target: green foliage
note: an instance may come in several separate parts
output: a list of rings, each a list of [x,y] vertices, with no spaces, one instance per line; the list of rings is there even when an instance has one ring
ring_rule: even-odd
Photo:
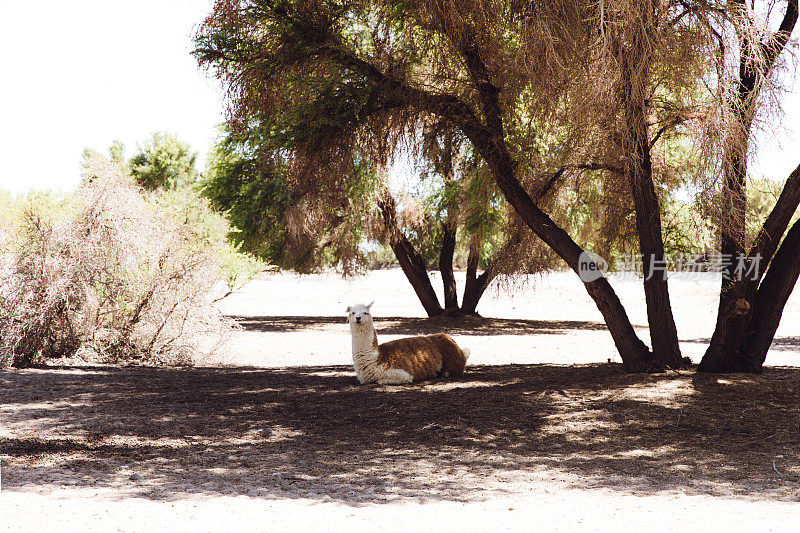
[[[295,161],[290,151],[280,148],[280,141],[273,136],[273,129],[256,126],[234,133],[229,130],[211,155],[208,169],[201,179],[200,190],[215,209],[225,214],[233,228],[229,237],[241,250],[280,267],[306,272],[326,267],[336,267],[346,272],[362,268],[368,261],[360,245],[368,235],[370,215],[374,209],[372,195],[376,189],[377,175],[369,161],[356,159],[348,165],[347,176],[328,181],[296,174]]]
[[[122,166],[125,162],[125,147],[123,143],[118,140],[114,140],[108,150],[111,161],[112,161]]]
[[[22,246],[19,232],[12,230],[18,226],[26,211],[36,211],[43,217],[50,218],[63,201],[62,197],[54,193],[37,191],[22,195],[15,195],[0,188],[0,226],[5,229],[0,232],[0,254],[10,254]]]
[[[155,132],[149,140],[138,146],[138,153],[131,158],[129,165],[131,174],[140,186],[150,190],[159,189],[172,189],[194,182],[197,176],[195,165],[197,156],[196,152],[192,152],[188,144],[182,142],[173,134],[161,132]],[[110,149],[112,158],[121,157],[122,146],[115,143]]]
[[[752,243],[767,217],[774,207],[782,189],[782,185],[771,180],[766,179],[748,181],[746,191],[748,208],[749,212],[746,221],[745,231],[746,237],[746,242]]]
[[[563,190],[559,199],[561,219],[566,227],[574,228],[573,235],[579,245],[598,254],[607,260],[612,269],[629,264],[617,265],[617,259],[639,256],[639,245],[633,206],[622,198],[615,198],[604,190],[606,184],[598,171],[588,174],[580,190]],[[711,224],[703,215],[697,206],[678,198],[675,191],[660,190],[662,237],[667,261],[672,262],[683,256],[706,253],[715,249],[716,234]]]
[[[215,256],[220,280],[224,282],[226,295],[240,288],[263,270],[265,266],[263,262],[249,254],[243,253],[238,245],[229,242],[227,238],[231,231],[230,224],[226,218],[214,210],[209,201],[192,188],[182,187],[176,189],[164,191],[158,194],[145,196],[145,200],[155,212],[162,213],[169,221],[169,225],[187,232],[191,235],[190,239],[192,252],[211,253]]]
[[[749,180],[746,191],[748,210],[745,229],[746,242],[751,243],[755,240],[761,228],[768,216],[775,206],[785,184],[776,182],[769,179],[768,178]],[[800,207],[791,218],[790,226],[800,218]]]
[[[291,204],[287,181],[287,164],[279,156],[262,164],[250,154],[244,153],[244,146],[237,146],[233,138],[229,138],[216,147],[210,158],[208,170],[204,173],[200,185],[202,193],[216,210],[224,213],[234,228],[229,238],[243,250],[274,264],[284,265],[285,245],[289,237],[285,216]]]
[[[415,228],[410,239],[432,267],[437,265],[442,238],[442,225],[450,216],[461,234],[456,249],[454,264],[458,267],[465,267],[470,245],[477,244],[480,254],[480,266],[485,267],[489,258],[509,239],[506,231],[512,215],[505,201],[491,178],[485,165],[468,144],[464,143],[459,152],[452,155],[453,171],[451,177],[437,171],[436,165],[430,164],[423,179],[427,185],[426,194],[420,196],[421,208],[425,214],[421,221],[425,228]]]
[[[669,197],[661,202],[662,212],[662,236],[664,244],[664,250],[668,261],[673,261],[682,256],[687,257],[694,255],[707,253],[716,249],[716,233],[710,223],[703,218],[696,207],[673,197]]]

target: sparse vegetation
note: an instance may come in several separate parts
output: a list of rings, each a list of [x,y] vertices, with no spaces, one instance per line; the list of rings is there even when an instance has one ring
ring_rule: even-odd
[[[259,268],[258,262],[235,251],[227,243],[228,223],[212,211],[204,200],[188,188],[145,194],[115,162],[95,157],[88,161],[87,174],[92,176],[77,192],[62,199],[46,196],[3,202],[5,234],[0,275],[0,366],[38,364],[50,357],[73,356],[104,362],[134,361],[161,364],[192,364],[217,346],[235,324],[215,310],[211,302],[253,275]]]

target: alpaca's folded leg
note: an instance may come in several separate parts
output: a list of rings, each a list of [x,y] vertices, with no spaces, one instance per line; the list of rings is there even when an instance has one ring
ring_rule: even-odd
[[[378,378],[378,383],[383,384],[408,384],[413,382],[413,376],[405,370],[399,369],[388,369],[382,377]]]

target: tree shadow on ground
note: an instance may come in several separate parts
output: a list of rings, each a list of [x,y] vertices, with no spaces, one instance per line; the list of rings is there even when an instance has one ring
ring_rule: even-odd
[[[516,319],[488,318],[476,316],[454,317],[443,316],[430,318],[388,317],[373,317],[375,327],[380,334],[395,335],[417,335],[443,332],[455,335],[476,335],[481,336],[508,335],[563,334],[572,330],[606,331],[608,327],[603,322],[580,321],[551,321]],[[348,323],[344,316],[231,316],[241,326],[247,331],[268,332],[283,332],[305,330],[332,330],[341,331],[341,325]]]
[[[773,341],[770,349],[782,351],[797,351],[800,347],[800,337],[776,337]]]
[[[800,337],[776,337],[773,340],[769,350],[786,351],[792,351],[797,352],[800,348]],[[705,337],[707,338],[683,339],[680,340],[681,343],[702,344],[708,345],[711,341],[711,338]]]
[[[473,366],[461,379],[409,386],[365,387],[357,384],[350,367],[335,366],[274,369],[189,369],[93,367],[0,372],[3,470],[3,489],[10,490],[46,486],[115,487],[122,493],[156,499],[182,498],[186,493],[247,495],[256,497],[330,499],[351,504],[409,499],[468,501],[520,490],[521,486],[552,479],[580,488],[594,487],[640,494],[668,492],[737,496],[755,499],[798,500],[798,433],[800,370],[768,368],[762,376],[677,374],[627,375],[616,365],[568,366],[540,365]]]

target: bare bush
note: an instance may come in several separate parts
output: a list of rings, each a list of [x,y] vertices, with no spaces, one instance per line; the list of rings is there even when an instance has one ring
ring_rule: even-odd
[[[135,361],[159,364],[192,364],[216,348],[235,325],[219,313],[212,305],[222,279],[233,285],[236,277],[223,271],[235,253],[224,240],[229,229],[223,218],[213,213],[203,200],[187,189],[146,195],[110,161],[96,159],[87,164],[85,186],[51,210],[29,201],[10,230],[12,236],[0,272],[0,366],[35,364],[53,356],[75,356],[104,362]]]

